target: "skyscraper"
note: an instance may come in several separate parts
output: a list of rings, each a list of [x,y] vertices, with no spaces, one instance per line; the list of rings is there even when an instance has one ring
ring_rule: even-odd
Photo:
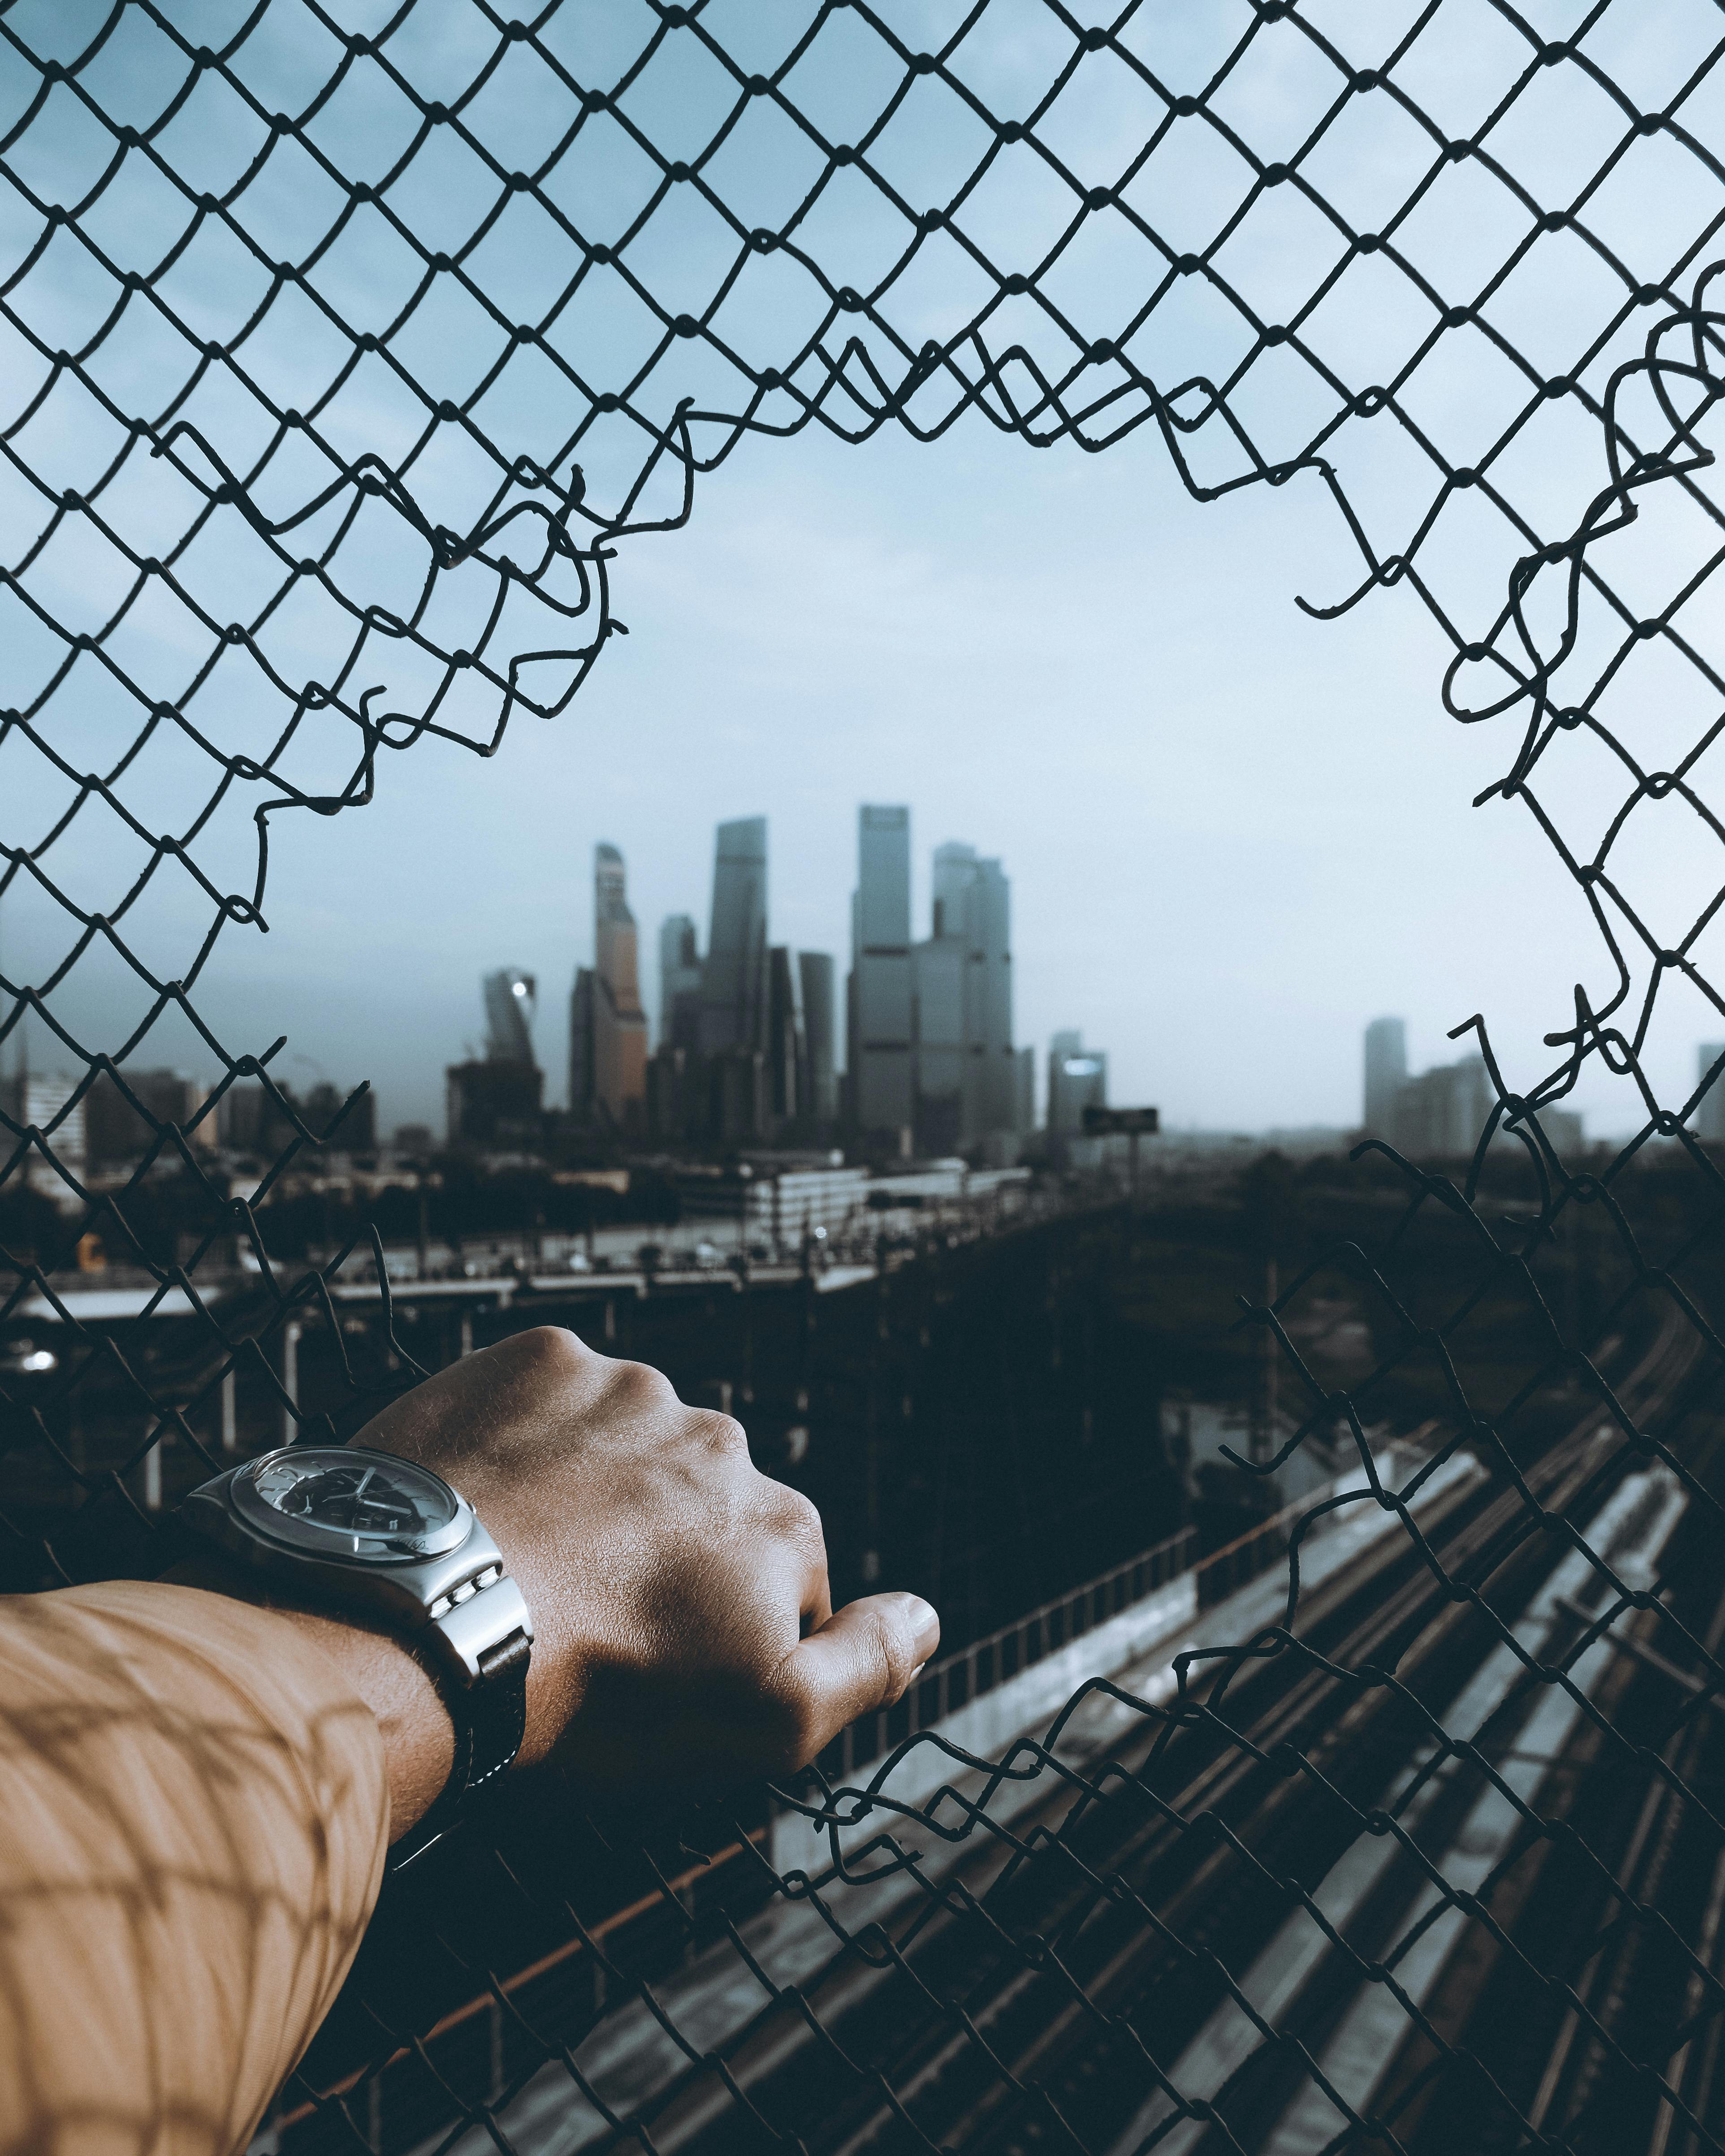
[[[1051,1136],[1060,1139],[1083,1136],[1083,1112],[1086,1106],[1106,1104],[1106,1055],[1103,1051],[1084,1049],[1081,1033],[1073,1029],[1055,1034],[1050,1040],[1047,1127]]]
[[[717,829],[708,950],[702,972],[700,1049],[707,1056],[732,1050],[765,1050],[768,1014],[768,824],[764,816],[723,823]]]
[[[583,1122],[592,1117],[595,1099],[594,1006],[595,986],[593,968],[578,968],[570,1000],[568,1101],[571,1114]]]
[[[769,952],[768,1084],[771,1113],[778,1122],[797,1122],[810,1114],[809,1060],[800,977],[793,953],[787,947],[773,947]]]
[[[991,1133],[1014,1134],[1019,1127],[1019,1081],[1013,1045],[1009,881],[996,859],[979,859],[973,845],[950,841],[937,849],[933,859],[932,934],[913,952],[916,1124],[918,1147],[926,1153],[971,1146]]]
[[[626,902],[624,857],[614,845],[596,845],[594,856],[595,958],[593,997],[593,1080],[594,1100],[605,1116],[619,1130],[634,1128],[644,1118],[647,1021],[639,998],[637,928]]]
[[[666,917],[660,932],[660,1045],[694,1050],[699,1046],[702,972],[695,920],[684,913]]]
[[[1395,1097],[1408,1077],[1404,1023],[1399,1017],[1381,1017],[1368,1024],[1364,1034],[1363,1064],[1363,1126],[1366,1135],[1392,1142],[1395,1124]]]
[[[831,954],[806,952],[798,954],[808,1059],[810,1114],[818,1125],[830,1125],[837,1120],[839,1109],[835,1055],[835,1020],[834,963]]]
[[[849,1064],[852,1121],[862,1134],[902,1145],[912,1125],[912,993],[910,930],[909,811],[907,807],[864,805],[859,812],[859,879],[852,908],[853,952],[849,987]]]
[[[939,899],[935,906],[936,935],[914,946],[912,952],[912,1005],[914,1127],[916,1151],[926,1158],[952,1153],[973,1135],[968,1110],[975,1088],[968,1051],[966,1004],[968,946],[963,935],[939,933],[943,917]]]
[[[1026,1045],[1014,1052],[1014,1132],[1020,1136],[1027,1136],[1035,1129],[1035,1057],[1034,1047]]]
[[[486,1056],[490,1061],[532,1065],[534,1059],[531,1032],[536,1003],[536,978],[513,968],[502,968],[484,977],[483,993],[488,1031]]]
[[[482,987],[487,1026],[486,1058],[449,1068],[446,1072],[448,1131],[450,1144],[518,1148],[533,1147],[539,1142],[543,1075],[535,1063],[531,1032],[536,1002],[535,978],[512,968],[503,968],[484,977]]]

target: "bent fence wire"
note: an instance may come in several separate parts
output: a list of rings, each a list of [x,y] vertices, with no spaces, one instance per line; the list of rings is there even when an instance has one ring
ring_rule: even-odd
[[[514,18],[480,0],[8,0],[0,7],[4,353],[0,1040],[33,1070],[7,1096],[0,1318],[54,1339],[55,1375],[5,1383],[10,1573],[25,1586],[150,1559],[157,1497],[218,1465],[225,1374],[244,1368],[296,1414],[277,1342],[323,1286],[267,1258],[256,1214],[312,1132],[270,1075],[282,1044],[218,1038],[197,1009],[215,944],[265,928],[270,835],[362,806],[428,736],[490,756],[516,714],[561,714],[615,634],[634,550],[690,517],[702,472],[804,429],[934,438],[963,419],[1096,453],[1150,428],[1194,495],[1293,487],[1312,525],[1310,612],[1328,618],[1397,587],[1418,596],[1447,646],[1445,709],[1501,737],[1501,773],[1480,801],[1534,819],[1593,925],[1589,979],[1546,1014],[1546,1066],[1513,1072],[1469,1016],[1497,1100],[1466,1179],[1406,1169],[1409,1214],[1448,1211],[1472,1239],[1476,1284],[1439,1311],[1395,1276],[1396,1239],[1332,1258],[1388,1314],[1389,1366],[1425,1356],[1449,1389],[1424,1464],[1324,1500],[1379,1530],[1327,1536],[1190,1630],[987,1764],[937,1722],[849,1789],[820,1780],[641,1845],[511,1812],[446,1864],[444,1892],[385,1908],[344,2003],[280,2106],[280,2143],[536,2148],[1696,2149],[1724,2146],[1720,1508],[1715,1492],[1720,1337],[1705,1296],[1722,1191],[1686,1097],[1656,1097],[1661,1029],[1712,1029],[1720,824],[1708,761],[1721,730],[1719,430],[1725,16],[1707,0],[1166,0],[547,4]],[[203,1352],[171,1369],[70,1309],[39,1254],[84,1229],[198,1324]],[[259,1075],[284,1118],[281,1155],[256,1190],[232,1193],[204,1143],[225,1091]],[[1540,1125],[1589,1067],[1613,1075],[1638,1135],[1583,1173]],[[1541,1291],[1543,1256],[1582,1235],[1620,1251],[1626,1285],[1586,1340]],[[1469,1387],[1464,1336],[1488,1292],[1519,1300],[1541,1367],[1513,1397]],[[145,1161],[116,1184],[85,1163],[81,1116],[96,1084],[116,1083],[150,1133]],[[126,1073],[191,1034],[223,1075],[195,1118],[164,1116]],[[1281,1324],[1300,1281],[1269,1312],[1314,1430],[1346,1424],[1367,1463],[1370,1381],[1327,1395]],[[1686,1173],[1685,1227],[1633,1235],[1625,1193],[1652,1154]],[[1494,1128],[1531,1161],[1538,1194],[1506,1221],[1473,1200]],[[205,1201],[201,1231],[163,1242],[151,1191],[171,1163]],[[264,1306],[236,1325],[208,1283],[250,1251]],[[404,1379],[355,1352],[355,1395]]]

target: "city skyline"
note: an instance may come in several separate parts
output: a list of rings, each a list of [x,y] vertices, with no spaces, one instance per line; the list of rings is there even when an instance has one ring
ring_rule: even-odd
[[[1339,541],[1317,547],[1298,487],[1194,504],[1147,445],[1096,461],[1057,448],[1039,457],[964,427],[940,444],[762,444],[713,475],[687,531],[637,547],[625,641],[610,651],[570,715],[511,732],[491,764],[441,742],[384,763],[362,825],[288,814],[274,819],[268,935],[228,930],[198,978],[198,1009],[230,1053],[260,1053],[286,1034],[276,1068],[292,1083],[372,1081],[383,1123],[441,1122],[443,1065],[482,1035],[475,979],[511,957],[560,998],[570,981],[569,917],[593,844],[612,838],[628,852],[649,1009],[657,1011],[657,926],[668,913],[705,914],[713,821],[763,811],[778,830],[774,935],[793,947],[846,953],[855,803],[896,793],[931,837],[976,834],[1014,865],[1019,1037],[1039,1044],[1074,1024],[1108,1041],[1117,1096],[1158,1102],[1168,1128],[1349,1127],[1358,1121],[1359,1029],[1379,1011],[1404,1010],[1415,1063],[1454,1055],[1446,1031],[1481,1010],[1512,1083],[1534,1082],[1554,1061],[1542,1036],[1569,1017],[1553,979],[1606,993],[1590,917],[1502,803],[1468,805],[1502,764],[1496,735],[1445,721],[1435,691],[1447,654],[1416,607],[1394,589],[1332,623],[1301,615],[1291,595],[1322,598],[1346,567]],[[1722,1029],[1676,982],[1646,1055],[1656,1090],[1691,1087],[1695,1045]],[[95,952],[54,995],[55,1015],[74,1034],[143,1009]],[[0,906],[0,952],[28,974],[47,937],[23,885]],[[150,1064],[217,1075],[209,1050],[170,1011],[140,1051]],[[1590,1131],[1621,1128],[1629,1107],[1590,1072],[1583,1088]],[[913,909],[926,918],[929,865],[912,860]],[[552,1098],[566,1092],[562,1047],[547,1052]],[[47,1056],[47,1028],[31,1019],[32,1057]]]

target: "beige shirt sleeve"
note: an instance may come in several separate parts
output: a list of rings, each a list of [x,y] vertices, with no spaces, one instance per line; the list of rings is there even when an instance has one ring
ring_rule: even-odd
[[[223,2156],[243,2145],[327,2010],[356,1951],[378,1889],[390,1818],[383,1750],[375,1719],[332,1661],[278,1617],[211,1592],[162,1584],[118,1583],[0,1600],[0,2151],[6,2156]]]

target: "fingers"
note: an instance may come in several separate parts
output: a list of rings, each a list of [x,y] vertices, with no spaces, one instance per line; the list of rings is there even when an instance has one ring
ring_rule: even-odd
[[[941,1629],[936,1611],[921,1598],[907,1593],[891,1593],[863,1599],[844,1606],[798,1645],[784,1666],[783,1678],[793,1693],[801,1765],[812,1758],[839,1731],[861,1714],[891,1705],[901,1697],[912,1678],[938,1646]]]

